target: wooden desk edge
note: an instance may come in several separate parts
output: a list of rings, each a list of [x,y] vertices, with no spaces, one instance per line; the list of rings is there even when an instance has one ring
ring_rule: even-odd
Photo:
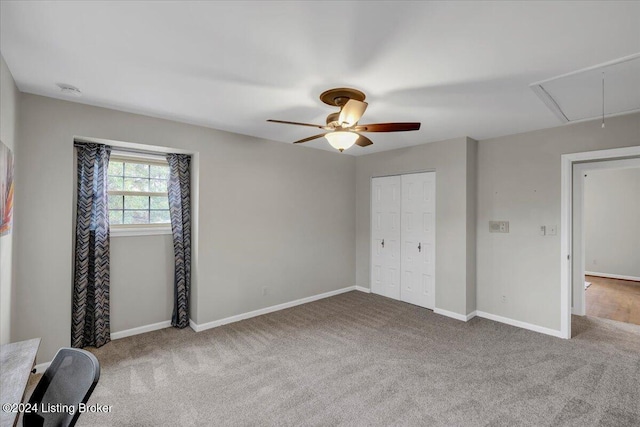
[[[28,340],[0,345],[0,363],[2,366],[1,379],[0,384],[2,389],[0,403],[20,403],[24,400],[27,385],[32,371],[34,367],[38,350],[41,342],[41,337]],[[11,425],[15,426],[19,418],[19,413],[10,413],[2,412],[0,415],[0,424],[7,425],[7,421]],[[7,393],[7,384],[12,388]]]

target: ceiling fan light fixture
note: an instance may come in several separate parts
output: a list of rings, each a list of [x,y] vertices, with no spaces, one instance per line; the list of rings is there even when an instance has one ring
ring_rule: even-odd
[[[420,129],[420,122],[381,123],[357,125],[368,105],[365,101],[365,94],[355,89],[345,88],[338,88],[325,91],[319,97],[326,104],[331,106],[340,107],[340,111],[329,114],[326,119],[326,125],[321,125],[280,120],[268,119],[268,122],[311,127],[322,129],[326,132],[292,142],[296,144],[303,143],[325,137],[330,144],[341,152],[355,144],[361,147],[366,147],[374,143],[361,132],[393,132],[416,131]]]
[[[358,139],[359,135],[353,132],[345,131],[334,131],[324,135],[332,147],[342,152],[346,149],[350,148],[356,141]]]

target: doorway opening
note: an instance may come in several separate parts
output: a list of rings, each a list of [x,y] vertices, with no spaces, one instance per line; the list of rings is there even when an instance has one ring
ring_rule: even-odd
[[[631,298],[628,286],[611,285],[607,280],[622,280],[635,277],[623,273],[633,271],[633,265],[640,264],[637,250],[632,249],[640,239],[640,226],[638,216],[623,224],[621,219],[636,210],[634,196],[640,197],[637,192],[625,196],[620,194],[627,190],[618,185],[603,192],[598,188],[610,184],[612,180],[628,179],[640,171],[640,146],[626,148],[562,155],[561,247],[561,335],[566,338],[571,338],[571,315],[606,317],[605,311],[611,312],[610,316],[623,320],[622,313],[628,312],[627,318],[631,318],[631,306],[635,305],[635,299]],[[595,264],[608,272],[593,270]],[[615,171],[627,171],[616,176]],[[640,292],[638,292],[638,303],[640,303]],[[630,244],[626,244],[628,236]],[[610,272],[616,270],[622,273]],[[616,277],[601,277],[605,275]],[[587,207],[589,212],[585,215]]]
[[[585,315],[640,325],[640,159],[627,160],[609,161],[590,166],[583,174],[582,233],[584,252],[584,287]]]

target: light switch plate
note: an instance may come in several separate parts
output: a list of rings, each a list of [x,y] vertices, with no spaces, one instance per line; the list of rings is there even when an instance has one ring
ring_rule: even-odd
[[[489,222],[490,228],[490,232],[493,233],[509,233],[509,222],[507,221],[491,221]]]

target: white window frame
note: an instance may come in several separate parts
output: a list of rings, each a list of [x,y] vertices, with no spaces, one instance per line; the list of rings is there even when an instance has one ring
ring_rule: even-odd
[[[110,224],[110,237],[117,237],[142,236],[153,235],[163,235],[172,234],[171,223],[165,223],[163,224]],[[164,156],[140,153],[124,152],[113,150],[110,156],[110,161],[118,161],[126,163],[142,163],[152,165],[152,164],[167,166],[168,164]],[[119,195],[154,196],[168,196],[168,192],[143,192],[116,190],[110,190],[107,195]]]

